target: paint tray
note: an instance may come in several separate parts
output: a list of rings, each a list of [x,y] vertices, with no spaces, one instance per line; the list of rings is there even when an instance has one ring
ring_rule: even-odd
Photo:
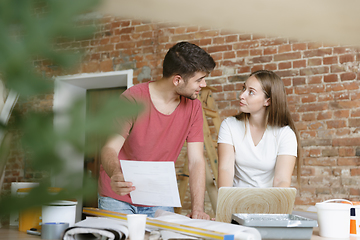
[[[232,223],[255,228],[260,232],[262,239],[296,239],[307,240],[311,239],[313,228],[318,226],[317,221],[312,219],[290,214],[242,214],[238,213],[236,214],[232,214]]]

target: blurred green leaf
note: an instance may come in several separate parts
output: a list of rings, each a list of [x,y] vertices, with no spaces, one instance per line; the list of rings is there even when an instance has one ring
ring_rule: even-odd
[[[44,73],[39,71],[38,64],[44,61],[65,71],[80,63],[82,52],[72,50],[71,45],[78,40],[94,37],[95,24],[80,15],[91,12],[94,7],[99,4],[99,0],[0,0],[0,76],[7,88],[16,91],[19,95],[19,109],[14,111],[8,126],[1,125],[0,129],[21,137],[20,141],[24,157],[23,161],[35,172],[44,173],[39,186],[22,198],[11,196],[1,196],[0,201],[0,210],[0,215],[8,214],[13,210],[20,210],[35,206],[39,206],[57,200],[75,198],[79,196],[87,197],[94,194],[96,190],[96,181],[90,177],[85,175],[82,184],[78,184],[81,174],[67,172],[60,148],[66,144],[79,153],[85,152],[83,133],[96,134],[102,137],[110,135],[114,129],[114,119],[134,116],[141,110],[141,106],[136,106],[115,98],[104,103],[99,114],[89,115],[85,125],[82,121],[82,111],[85,103],[81,101],[76,102],[65,112],[56,114],[65,114],[69,120],[68,125],[59,131],[53,127],[54,113],[49,109],[44,109],[28,106],[37,99],[54,92],[54,80],[46,77]],[[51,175],[64,175],[63,191],[55,195],[49,193]],[[5,153],[3,147],[0,153]]]

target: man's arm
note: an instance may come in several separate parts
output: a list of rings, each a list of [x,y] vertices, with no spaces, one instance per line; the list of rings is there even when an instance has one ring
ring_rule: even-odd
[[[105,171],[111,180],[110,184],[112,189],[116,194],[121,195],[125,195],[136,189],[135,188],[131,182],[125,182],[124,179],[123,174],[121,170],[120,163],[118,159],[118,155],[125,141],[125,138],[118,134],[112,137],[107,141],[102,149],[101,154],[101,163]]]
[[[204,211],[205,184],[205,161],[203,153],[203,142],[191,142],[187,144],[187,150],[189,165],[189,183],[191,196],[192,206],[192,212],[188,215],[192,218],[197,219],[204,219],[208,220],[211,218]]]

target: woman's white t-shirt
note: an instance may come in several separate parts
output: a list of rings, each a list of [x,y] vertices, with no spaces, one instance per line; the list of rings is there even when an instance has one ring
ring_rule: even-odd
[[[288,126],[282,127],[268,127],[259,143],[255,146],[251,136],[249,127],[245,128],[245,122],[238,120],[234,117],[227,117],[221,124],[218,139],[218,143],[226,143],[234,146],[235,152],[235,164],[233,186],[236,187],[272,187],[275,169],[276,160],[278,155],[288,155],[297,156],[297,143],[296,136],[292,129]]]

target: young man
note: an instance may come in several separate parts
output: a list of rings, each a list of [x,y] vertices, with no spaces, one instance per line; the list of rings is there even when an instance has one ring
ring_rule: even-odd
[[[215,68],[215,63],[211,56],[198,46],[187,42],[180,42],[169,49],[164,59],[163,66],[163,78],[157,81],[138,84],[125,91],[122,96],[130,101],[143,104],[145,108],[137,117],[122,124],[122,130],[108,140],[102,150],[99,184],[99,208],[128,214],[135,213],[143,213],[153,217],[157,208],[172,212],[174,208],[164,207],[153,207],[136,205],[132,203],[129,193],[137,188],[130,182],[125,182],[120,165],[119,160],[154,161],[176,161],[185,141],[187,141],[187,152],[189,164],[189,178],[192,206],[190,217],[200,219],[210,219],[204,210],[205,176],[205,160],[203,154],[203,121],[201,104],[197,97],[201,89],[206,86],[205,77]]]

